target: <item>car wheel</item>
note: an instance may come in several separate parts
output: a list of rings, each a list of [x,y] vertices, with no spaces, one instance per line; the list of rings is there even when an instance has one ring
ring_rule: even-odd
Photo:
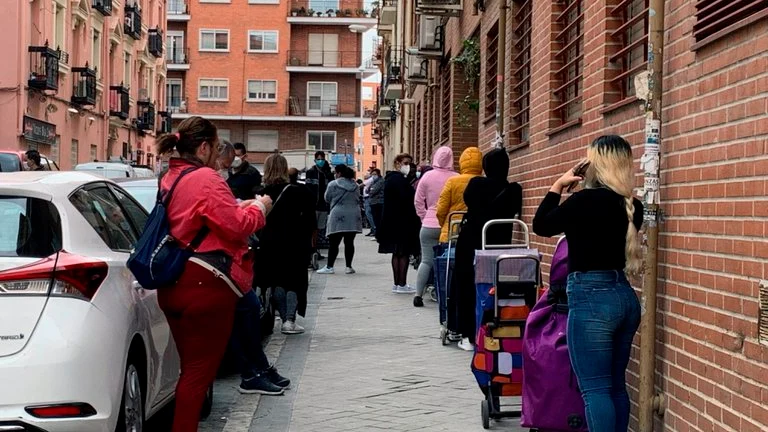
[[[141,386],[141,377],[137,369],[130,361],[125,371],[124,388],[116,432],[142,432],[144,424],[144,403]]]
[[[213,404],[214,390],[214,386],[215,385],[211,384],[206,393],[203,405],[201,411],[201,420],[207,419],[210,415],[212,411]]]

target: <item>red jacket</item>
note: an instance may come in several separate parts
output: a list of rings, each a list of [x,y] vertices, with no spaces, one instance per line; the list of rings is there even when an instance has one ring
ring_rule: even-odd
[[[248,250],[248,236],[265,226],[266,220],[265,213],[260,203],[241,209],[230,189],[223,178],[211,168],[203,167],[192,172],[183,177],[177,186],[167,209],[167,213],[173,237],[185,244],[191,243],[196,234],[203,226],[207,226],[210,231],[196,251],[201,253],[222,251],[232,258],[231,278],[244,294],[251,290],[253,275],[253,263]],[[171,158],[169,165],[169,169],[161,181],[161,190],[168,191],[176,179],[183,170],[194,165],[187,161],[179,158]]]

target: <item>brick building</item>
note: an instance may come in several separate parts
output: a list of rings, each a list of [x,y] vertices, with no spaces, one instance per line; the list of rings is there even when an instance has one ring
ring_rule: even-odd
[[[355,168],[357,172],[358,178],[363,178],[369,168],[382,168],[382,154],[380,145],[376,136],[377,131],[373,123],[367,122],[358,127],[356,131],[358,143],[356,154],[356,164]],[[364,112],[367,117],[372,117],[376,104],[376,97],[379,85],[375,82],[363,82],[362,87],[362,101]]]
[[[661,224],[656,362],[656,390],[665,396],[665,414],[656,417],[657,431],[768,431],[768,285],[768,135],[768,5],[749,1],[671,0],[667,1],[664,55],[661,200],[665,223]],[[383,36],[382,87],[377,122],[384,131],[382,143],[390,154],[405,150],[424,160],[437,145],[450,144],[457,153],[471,144],[489,150],[495,137],[498,34],[506,31],[504,143],[511,157],[510,179],[522,183],[525,197],[523,218],[528,222],[554,179],[585,155],[587,143],[603,133],[621,134],[635,145],[639,165],[645,126],[642,104],[635,96],[634,78],[646,68],[648,2],[644,0],[609,0],[605,2],[509,0],[507,28],[498,29],[499,1],[384,1],[379,32]],[[636,416],[637,354],[635,350],[629,381]],[[535,245],[547,254],[552,252],[552,242],[535,236]],[[638,187],[643,184],[638,167]]]
[[[140,164],[152,165],[157,161],[153,154],[155,135],[170,130],[170,122],[164,109],[166,72],[163,57],[163,40],[166,24],[164,3],[160,0],[51,0],[5,1],[0,19],[7,40],[0,50],[4,61],[0,67],[0,94],[4,95],[0,104],[0,149],[24,150],[37,149],[63,169],[70,169],[80,163],[120,156]]]
[[[221,137],[246,144],[252,160],[259,164],[271,153],[278,149],[291,158],[291,164],[301,169],[310,162],[315,149],[322,149],[328,152],[354,153],[356,126],[362,121],[361,96],[361,80],[377,72],[362,52],[362,32],[374,26],[376,12],[359,0],[300,0],[290,1],[268,0],[168,0],[169,29],[167,38],[169,71],[168,104],[173,113],[174,124],[189,116],[200,115],[213,121],[219,128]]]

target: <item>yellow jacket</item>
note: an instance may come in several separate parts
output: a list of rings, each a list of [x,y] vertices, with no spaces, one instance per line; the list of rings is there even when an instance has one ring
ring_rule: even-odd
[[[456,211],[466,211],[467,208],[465,204],[463,195],[467,185],[472,178],[483,174],[482,162],[483,154],[477,147],[468,147],[462,154],[460,158],[460,175],[449,178],[446,183],[442,191],[438,201],[436,214],[439,222],[442,228],[440,239],[440,243],[446,243],[448,239],[449,222],[447,218],[450,213]]]

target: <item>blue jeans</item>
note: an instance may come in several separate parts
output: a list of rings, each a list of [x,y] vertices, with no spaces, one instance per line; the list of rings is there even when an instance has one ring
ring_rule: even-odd
[[[268,359],[265,354],[261,342],[260,320],[261,304],[258,296],[252,289],[237,301],[232,341],[232,347],[240,366],[241,375],[243,379],[249,379],[256,374],[267,370],[270,366]]]
[[[640,321],[640,302],[622,271],[574,272],[568,276],[567,290],[569,310],[567,339],[570,358],[585,402],[587,422],[590,432],[625,432],[628,428],[630,413],[630,402],[626,387],[625,376],[630,356],[632,342]]]
[[[376,227],[375,222],[370,203],[370,198],[365,198],[364,203],[365,214],[371,228],[371,232],[375,234],[376,230]]]

